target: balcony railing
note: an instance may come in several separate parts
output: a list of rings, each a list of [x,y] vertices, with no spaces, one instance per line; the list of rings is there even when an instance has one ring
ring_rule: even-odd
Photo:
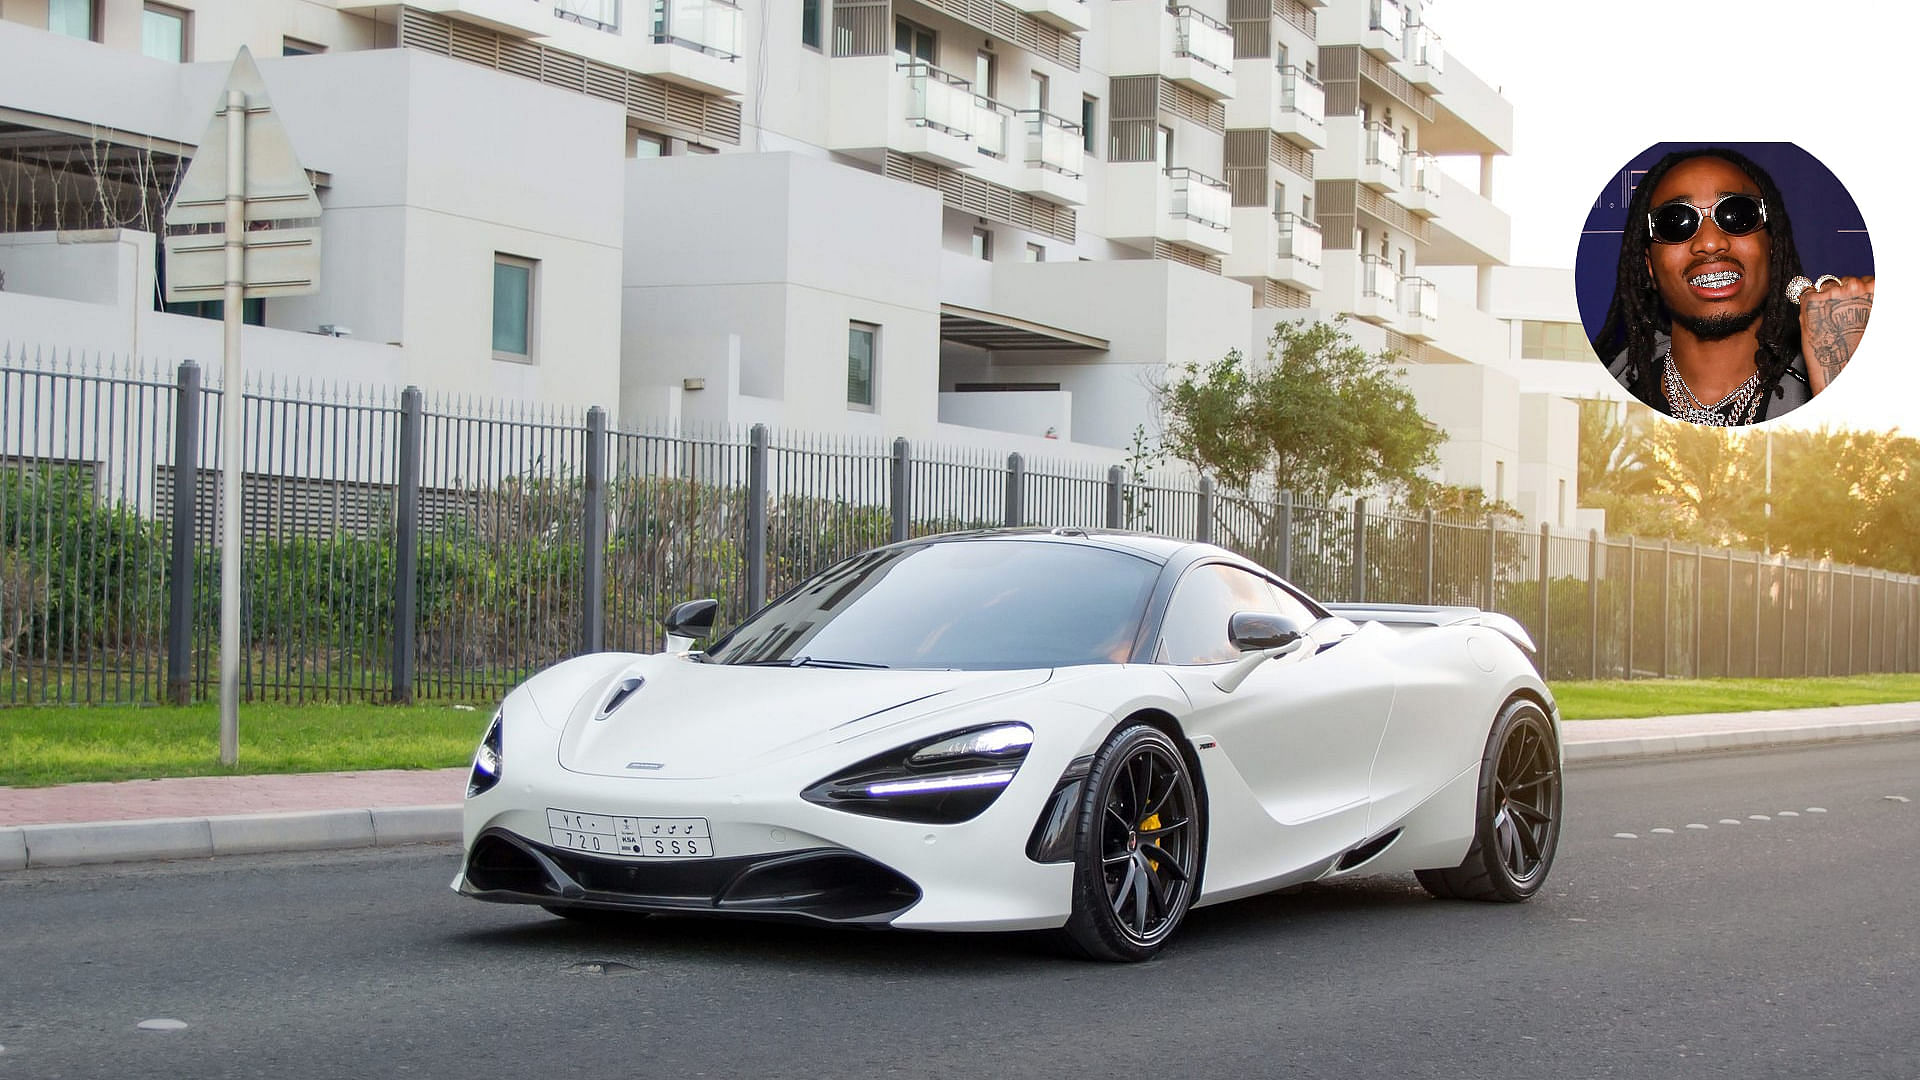
[[[1401,169],[1403,152],[1397,136],[1392,129],[1383,123],[1377,121],[1366,124],[1364,134],[1365,163],[1382,165],[1390,172],[1397,174]]]
[[[904,71],[908,81],[910,97],[908,121],[917,126],[926,126],[964,138],[971,138],[977,120],[975,98],[968,81],[937,68],[923,61],[914,61],[896,66],[896,70]]]
[[[1013,109],[983,95],[975,95],[973,122],[970,133],[980,151],[996,158],[1004,158],[1007,154],[1009,138],[1008,133],[1009,123],[1016,114]]]
[[[1440,162],[1434,155],[1422,152],[1412,152],[1404,154],[1404,176],[1406,185],[1415,192],[1436,198],[1441,192]]]
[[[1316,269],[1320,266],[1322,255],[1322,234],[1320,226],[1293,213],[1284,213],[1277,216],[1279,230],[1276,253],[1279,258],[1296,260]]]
[[[1400,0],[1370,0],[1370,29],[1383,32],[1390,41],[1398,42],[1402,40],[1406,24],[1406,15]]]
[[[1410,27],[1405,46],[1405,59],[1414,66],[1425,66],[1437,74],[1443,73],[1443,54],[1442,37],[1427,24],[1419,23]]]
[[[1289,65],[1280,70],[1280,107],[1283,112],[1295,112],[1319,125],[1324,125],[1325,107],[1324,91],[1321,83],[1295,66]]]
[[[1412,318],[1437,319],[1439,314],[1437,288],[1433,282],[1416,276],[1408,276],[1400,280],[1402,299],[1400,309],[1404,315]]]
[[[1188,168],[1169,168],[1166,173],[1172,181],[1170,212],[1173,216],[1186,219],[1223,231],[1228,228],[1231,210],[1231,199],[1229,187],[1225,182],[1205,175]]]
[[[554,0],[553,11],[557,17],[609,33],[618,33],[620,29],[620,14],[621,0]]]
[[[1363,255],[1361,262],[1361,296],[1383,302],[1390,307],[1396,306],[1399,276],[1385,259],[1377,255]]]
[[[1174,51],[1175,57],[1189,57],[1223,73],[1231,73],[1234,60],[1233,34],[1228,26],[1193,8],[1169,6],[1168,11],[1176,17]]]
[[[1041,168],[1075,178],[1084,173],[1084,133],[1081,125],[1039,110],[1025,110],[1017,114],[1026,125],[1027,139],[1026,165]]]
[[[675,44],[729,60],[739,57],[740,24],[741,12],[734,0],[653,0],[653,37],[655,42]]]

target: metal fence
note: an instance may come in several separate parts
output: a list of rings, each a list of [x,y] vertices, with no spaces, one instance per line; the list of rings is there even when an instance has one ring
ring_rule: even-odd
[[[661,648],[660,617],[680,599],[719,597],[724,626],[833,561],[889,540],[998,524],[1129,528],[1216,542],[1263,562],[1322,600],[1466,604],[1507,612],[1529,628],[1548,678],[1798,675],[1920,670],[1920,578],[1755,553],[1518,529],[1499,520],[1461,521],[1348,499],[1327,505],[1214,490],[1207,480],[1168,469],[1143,477],[1084,463],[764,429],[699,435],[612,431],[600,408],[580,414],[427,402],[416,389],[393,395],[266,387],[243,393],[243,693],[252,700],[488,700],[542,666],[587,650]],[[169,377],[0,357],[0,704],[183,701],[213,697],[217,684],[220,475],[217,428],[228,397],[186,363]]]

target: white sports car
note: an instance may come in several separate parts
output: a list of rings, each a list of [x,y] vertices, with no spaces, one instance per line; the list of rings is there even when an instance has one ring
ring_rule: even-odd
[[[1214,546],[1121,532],[1027,529],[943,535],[893,544],[842,561],[774,601],[699,653],[688,648],[712,629],[714,601],[682,603],[668,618],[668,653],[583,655],[545,670],[506,696],[476,754],[464,812],[465,862],[452,887],[479,900],[539,905],[563,917],[687,911],[972,932],[1054,928],[1095,959],[1145,960],[1172,936],[1190,908],[1342,874],[1413,871],[1435,896],[1519,902],[1542,887],[1561,826],[1561,758],[1556,705],[1522,650],[1532,644],[1513,620],[1469,608],[1321,605],[1250,561]]]

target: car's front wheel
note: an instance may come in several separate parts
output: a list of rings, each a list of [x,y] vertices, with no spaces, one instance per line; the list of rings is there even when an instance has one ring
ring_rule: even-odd
[[[1089,957],[1108,961],[1139,961],[1151,958],[1179,926],[1195,897],[1203,824],[1187,762],[1174,742],[1158,728],[1137,724],[1115,733],[1095,756],[1083,792],[1076,834],[1072,913],[1066,927],[1067,938]]]
[[[1555,854],[1561,819],[1561,765],[1557,740],[1550,721],[1537,704],[1521,697],[1509,702],[1492,726],[1482,762],[1473,842],[1463,862],[1455,868],[1418,871],[1417,876],[1424,889],[1436,897],[1508,902],[1526,901],[1543,886]]]

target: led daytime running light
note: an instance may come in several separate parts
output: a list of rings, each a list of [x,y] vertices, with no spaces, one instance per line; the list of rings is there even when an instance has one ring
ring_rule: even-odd
[[[998,770],[993,772],[957,774],[942,776],[933,776],[872,784],[865,789],[869,796],[878,797],[1004,786],[1014,777],[1014,770]]]

